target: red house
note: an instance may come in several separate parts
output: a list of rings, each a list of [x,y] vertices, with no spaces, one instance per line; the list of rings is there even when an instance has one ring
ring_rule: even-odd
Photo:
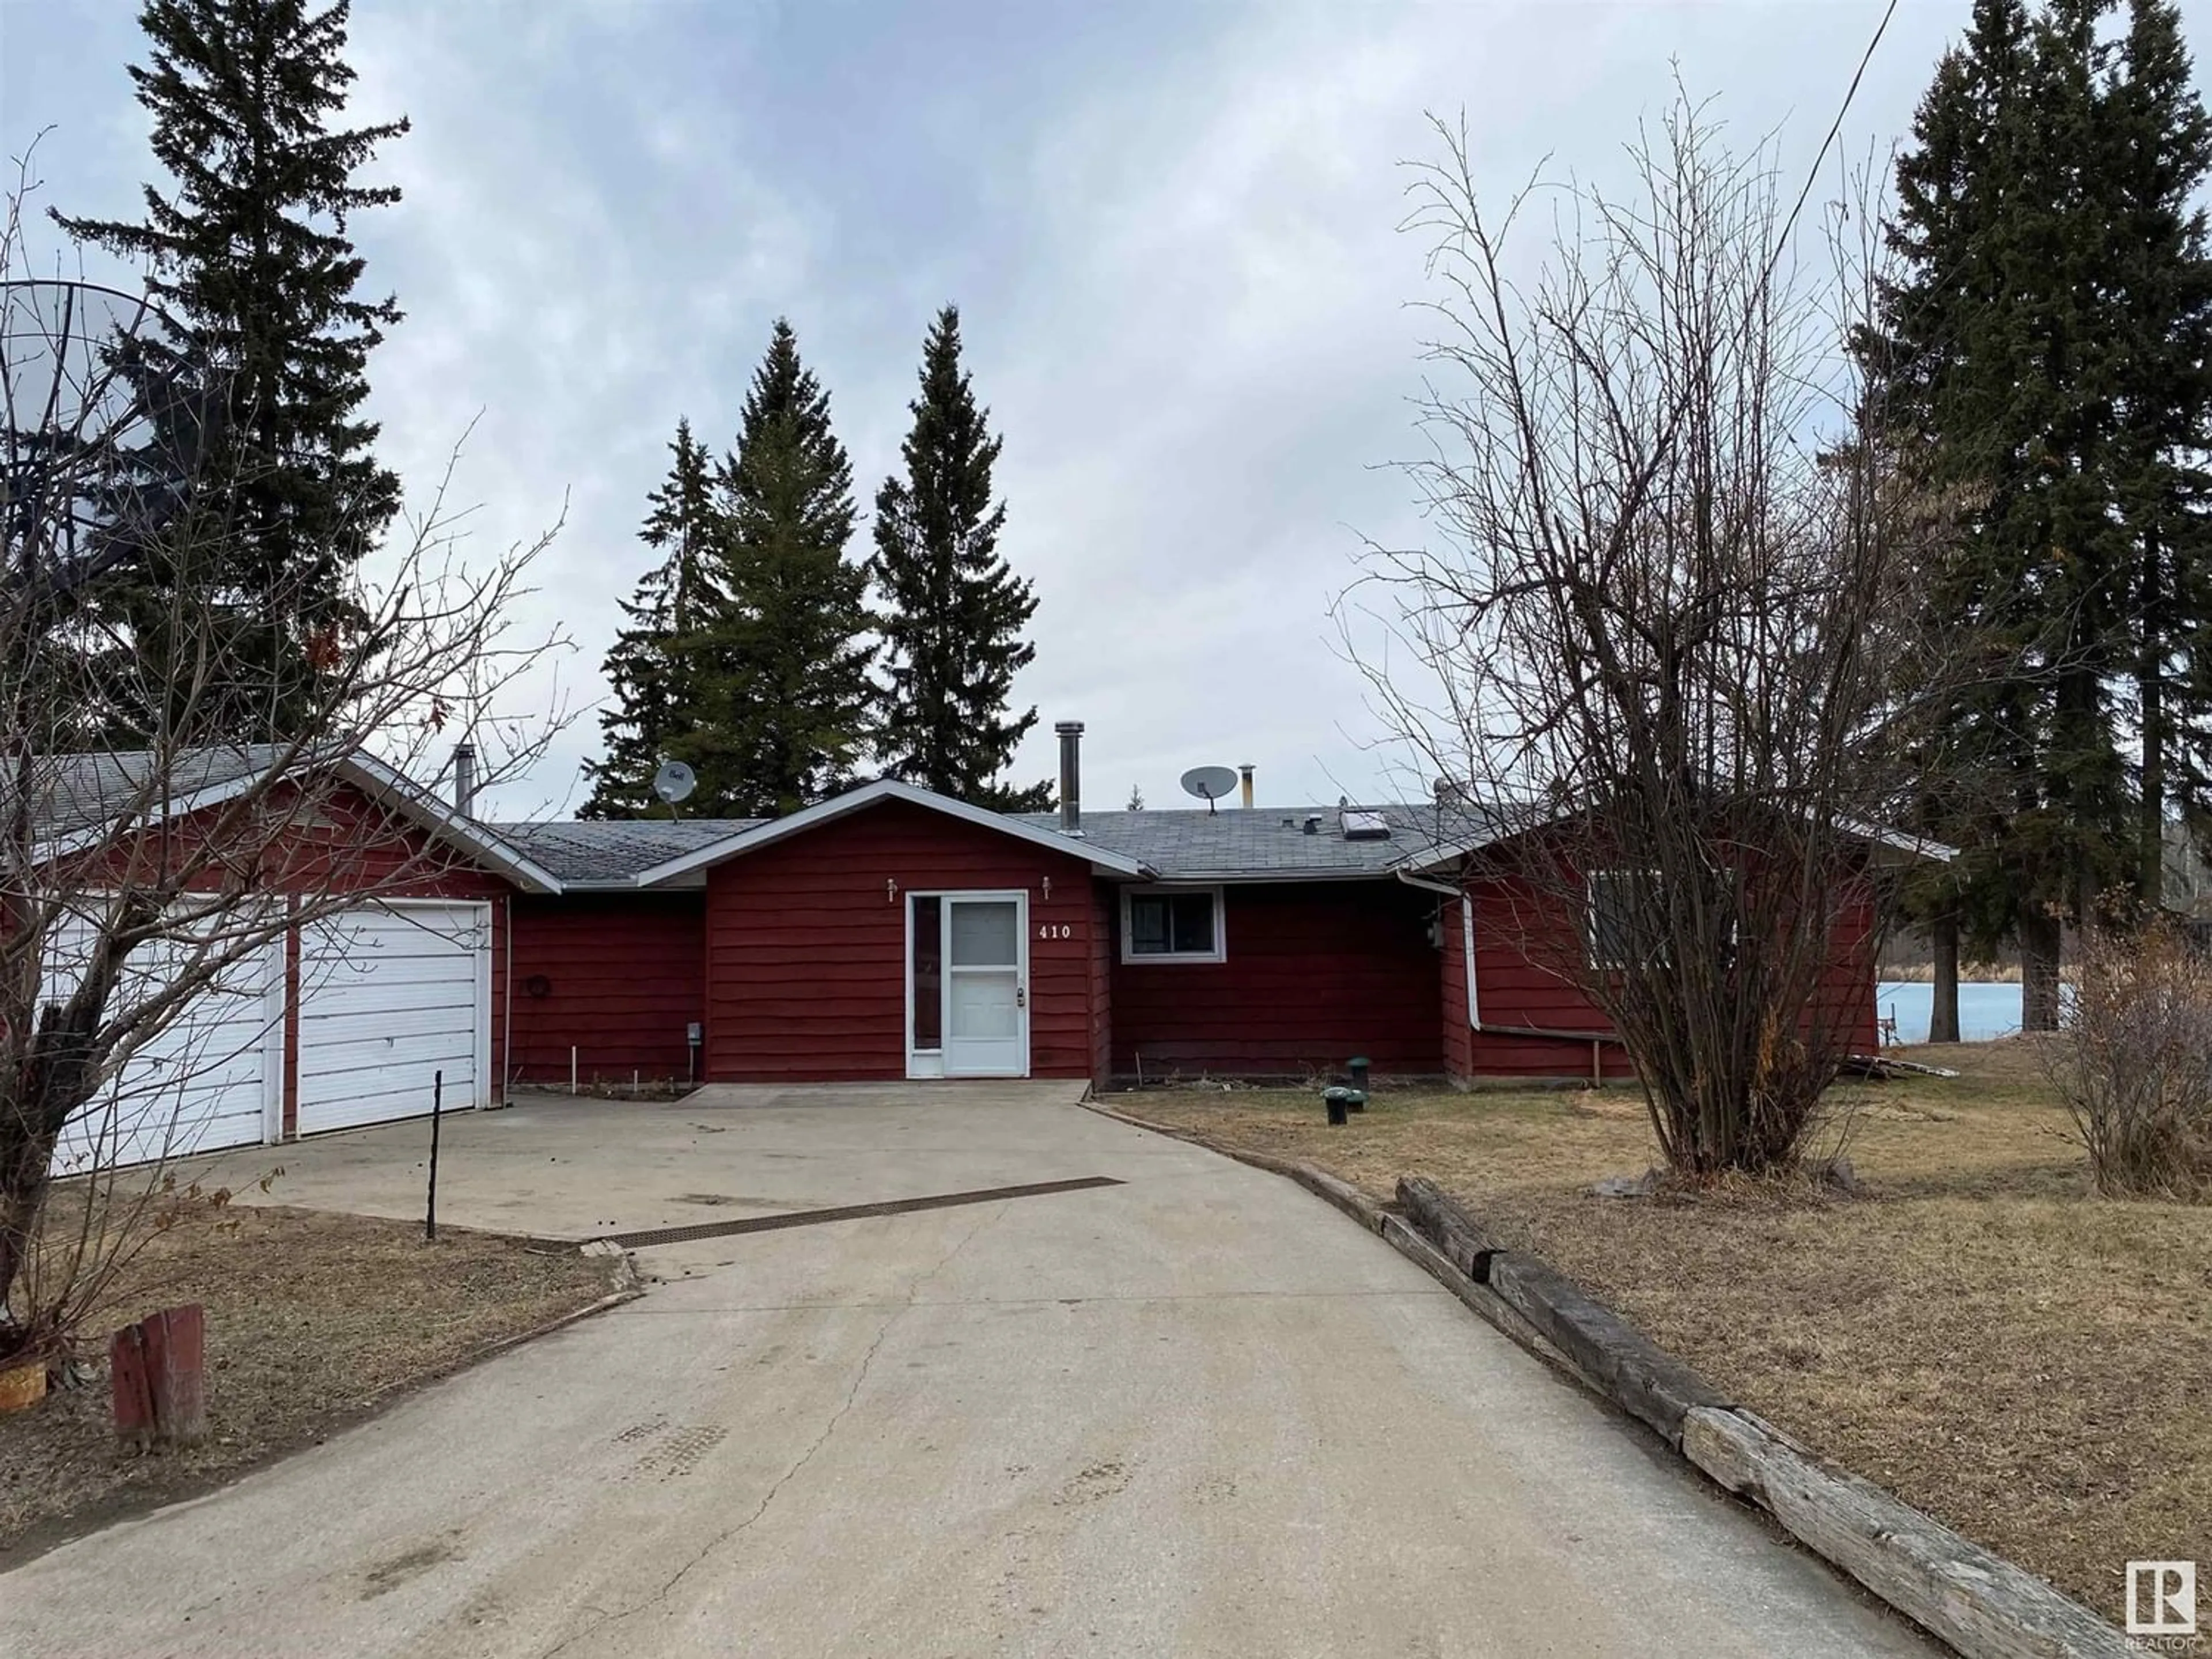
[[[1528,951],[1526,906],[1485,862],[1467,808],[1450,805],[1080,812],[1071,725],[1062,726],[1064,810],[1059,814],[1000,815],[895,781],[877,781],[779,820],[514,823],[487,826],[516,856],[557,878],[557,891],[514,896],[505,1048],[510,1080],[539,1085],[663,1078],[750,1083],[969,1077],[1154,1078],[1175,1073],[1297,1078],[1365,1054],[1379,1074],[1419,1077],[1619,1075],[1626,1066],[1596,1010]],[[1856,1047],[1876,1042],[1871,956],[1846,948],[1835,966],[1838,1000]]]
[[[63,1139],[61,1171],[268,1142],[428,1112],[435,1081],[448,1108],[496,1103],[509,1085],[660,1079],[749,1082],[1012,1077],[1106,1080],[1200,1075],[1299,1079],[1366,1055],[1379,1075],[1441,1078],[1622,1075],[1626,1055],[1559,963],[1589,927],[1520,889],[1480,810],[1458,801],[1365,807],[1080,812],[1076,724],[1063,724],[1062,811],[1002,816],[896,781],[872,782],[780,820],[485,823],[364,757],[318,769],[296,822],[256,843],[251,880],[296,917],[137,1054]],[[264,750],[198,752],[148,793],[142,757],[65,757],[41,827],[42,885],[97,903],[118,801],[135,799],[146,849],[213,847],[228,803],[270,781]],[[1832,1011],[1856,1048],[1876,1044],[1869,915],[1843,928],[1831,971]],[[67,918],[52,933],[53,988],[90,935]],[[143,964],[147,994],[159,991],[158,951]],[[1869,830],[1869,848],[1919,850]],[[239,876],[237,847],[210,866]]]

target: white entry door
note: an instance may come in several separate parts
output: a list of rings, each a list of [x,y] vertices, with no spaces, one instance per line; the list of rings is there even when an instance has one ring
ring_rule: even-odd
[[[432,1109],[434,1078],[441,1080],[443,1109],[456,1110],[483,1103],[489,1072],[489,908],[477,902],[398,901],[361,907],[301,929],[297,1129],[301,1135],[424,1115]]]
[[[946,1077],[1026,1076],[1028,1069],[1028,1018],[1025,962],[1025,898],[1021,895],[976,896],[945,895],[943,1066]]]

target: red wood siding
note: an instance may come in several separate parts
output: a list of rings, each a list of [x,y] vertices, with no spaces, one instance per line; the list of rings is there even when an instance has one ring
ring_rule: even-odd
[[[894,801],[878,804],[711,869],[705,902],[707,1077],[726,1081],[865,1080],[906,1076],[905,896],[918,890],[1018,890],[1027,892],[1030,1075],[1082,1079],[1094,1076],[1093,890],[1087,863],[919,805]]]
[[[574,1047],[578,1075],[586,1083],[688,1079],[691,1065],[685,1028],[704,1018],[705,908],[703,892],[577,894],[557,897],[518,895],[514,901],[513,999],[506,1006],[511,1024],[510,1079],[518,1083],[566,1085]]]
[[[1214,1072],[1231,1075],[1290,1075],[1340,1069],[1349,1056],[1364,1054],[1378,1073],[1434,1075],[1443,1072],[1440,952],[1429,942],[1429,926],[1436,897],[1394,881],[1232,884],[1224,889],[1224,961],[1218,963],[1124,963],[1120,960],[1118,897],[1112,975],[1112,1050],[1117,1074]]]
[[[1479,878],[1467,884],[1474,904],[1480,1014],[1485,1026],[1516,1027],[1577,1033],[1609,1032],[1611,1024],[1556,967],[1565,954],[1580,949],[1580,918],[1565,916],[1522,880]],[[1595,1055],[1588,1036],[1545,1036],[1486,1030],[1471,1033],[1463,1063],[1452,1054],[1454,1076],[1590,1077],[1598,1063],[1607,1079],[1633,1076],[1626,1054],[1614,1042],[1604,1042]],[[1873,909],[1870,895],[1855,895],[1838,916],[1837,949],[1814,1018],[1836,1019],[1851,1049],[1871,1053],[1876,1042],[1871,938]]]
[[[1113,1073],[1112,1021],[1113,963],[1116,945],[1112,915],[1117,902],[1118,889],[1111,883],[1101,880],[1094,883],[1090,967],[1092,1007],[1091,1076],[1102,1085]]]
[[[1851,1051],[1864,1054],[1877,1053],[1880,1045],[1875,999],[1877,940],[1875,936],[1876,909],[1872,894],[1862,892],[1844,908],[1837,923],[1837,949],[1823,988],[1822,1006],[1846,1039]]]
[[[1463,897],[1443,906],[1440,918],[1443,933],[1440,961],[1443,1060],[1447,1076],[1462,1079],[1472,1073],[1472,1032],[1468,1016],[1465,911],[1470,901]]]
[[[1475,961],[1480,1015],[1485,1026],[1576,1033],[1609,1032],[1611,1022],[1589,1003],[1580,989],[1552,965],[1581,947],[1579,918],[1564,915],[1525,882],[1513,879],[1476,879],[1467,884],[1474,908]],[[1613,1042],[1600,1044],[1595,1056],[1589,1036],[1542,1036],[1486,1030],[1472,1033],[1468,1047],[1468,1075],[1591,1078],[1599,1065],[1607,1078],[1633,1076],[1624,1050]]]

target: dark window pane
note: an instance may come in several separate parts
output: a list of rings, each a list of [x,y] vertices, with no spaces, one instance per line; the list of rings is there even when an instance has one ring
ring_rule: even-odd
[[[1591,964],[1599,967],[1626,967],[1646,954],[1638,947],[1645,919],[1641,913],[1650,884],[1645,872],[1629,870],[1593,872],[1589,879],[1589,943]]]
[[[1212,894],[1186,894],[1175,896],[1170,900],[1172,915],[1172,951],[1177,953],[1211,954],[1214,949],[1213,929],[1213,902]]]
[[[1163,895],[1132,895],[1129,912],[1132,954],[1165,954],[1170,948],[1169,900]]]
[[[935,1051],[941,1048],[941,991],[942,951],[941,900],[935,895],[914,898],[912,932],[913,1027],[915,1048],[918,1051]]]
[[[1129,952],[1132,956],[1217,955],[1213,895],[1201,892],[1132,894],[1129,902]]]

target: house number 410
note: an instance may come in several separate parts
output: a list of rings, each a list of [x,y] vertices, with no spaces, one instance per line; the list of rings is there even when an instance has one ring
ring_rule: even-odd
[[[1042,923],[1038,925],[1037,936],[1041,940],[1066,939],[1071,938],[1073,933],[1072,923]]]

